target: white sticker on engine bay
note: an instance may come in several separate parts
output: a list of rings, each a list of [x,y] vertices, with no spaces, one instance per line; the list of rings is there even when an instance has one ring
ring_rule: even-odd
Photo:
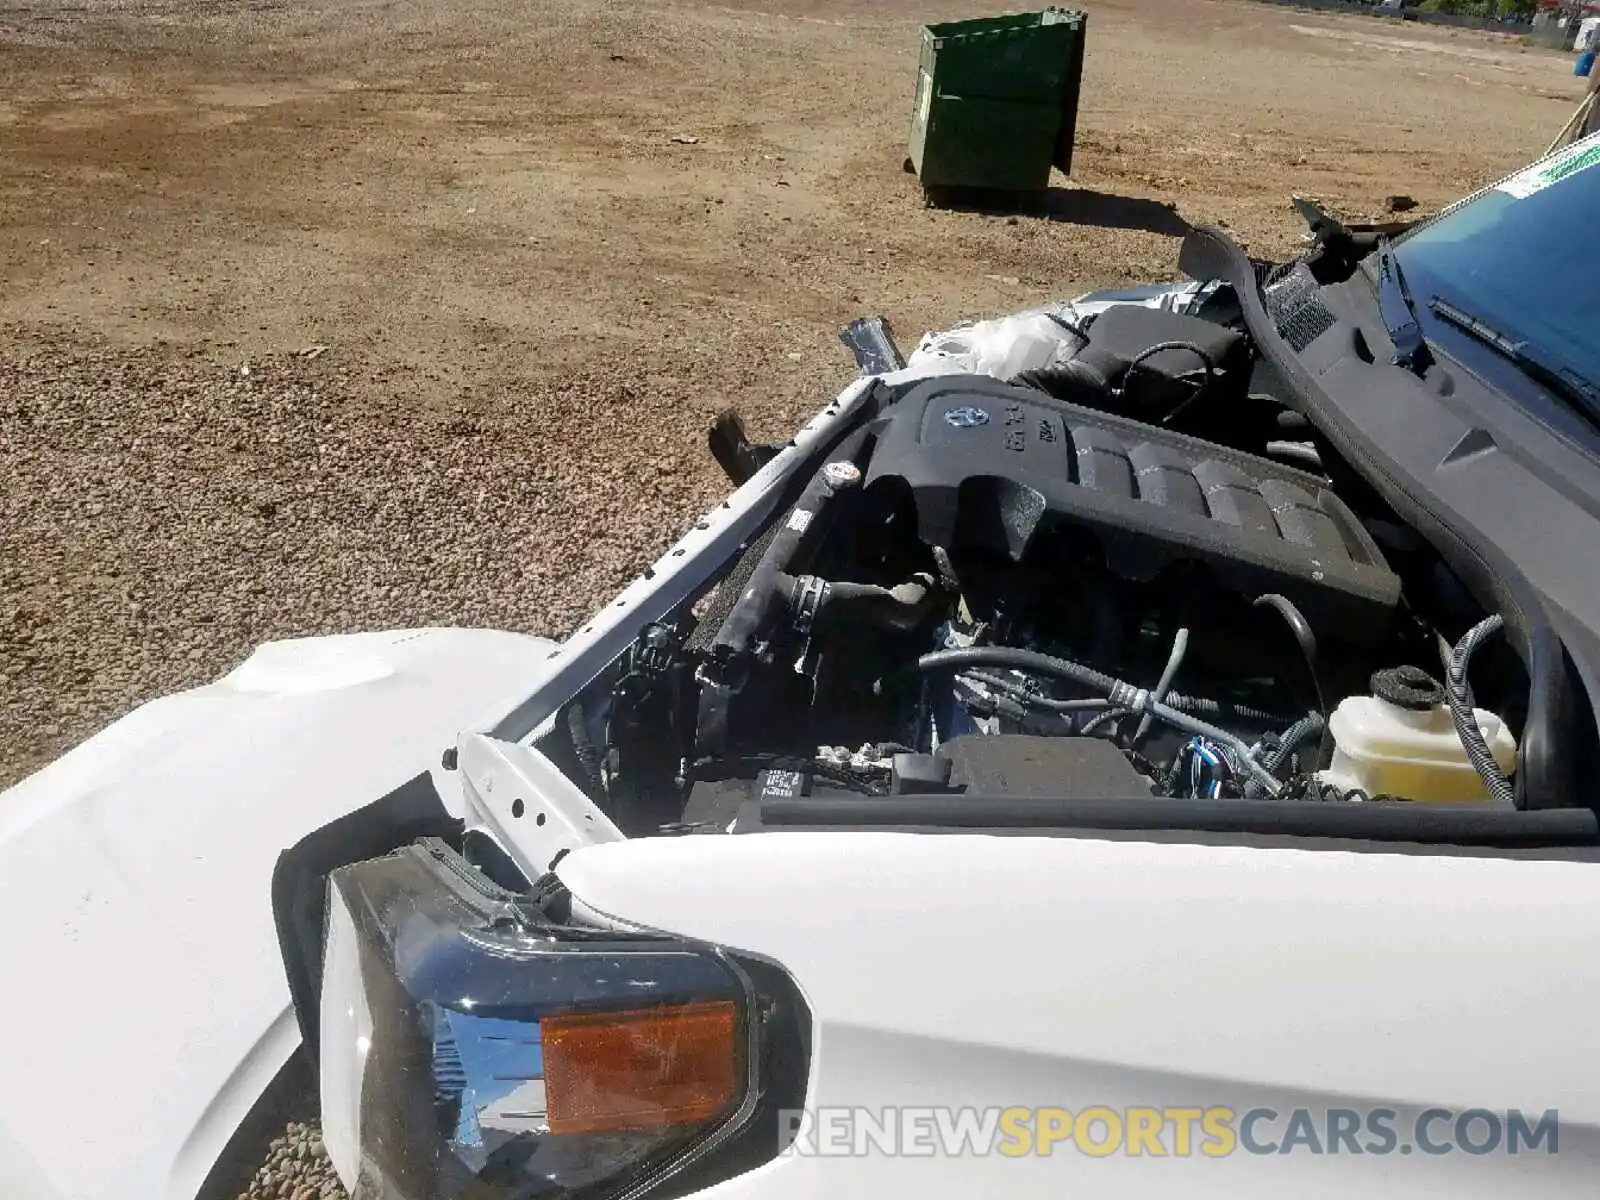
[[[1600,133],[1595,133],[1553,156],[1521,171],[1499,184],[1496,189],[1519,199],[1525,199],[1574,174],[1600,164]]]
[[[796,509],[790,515],[787,522],[788,529],[797,532],[804,532],[811,522],[813,514],[809,511],[801,509]]]

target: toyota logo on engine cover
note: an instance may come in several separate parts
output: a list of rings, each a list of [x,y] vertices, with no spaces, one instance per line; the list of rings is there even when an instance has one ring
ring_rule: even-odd
[[[983,409],[973,406],[961,406],[947,410],[944,416],[945,421],[953,427],[960,429],[976,428],[987,424],[990,419],[989,414]]]

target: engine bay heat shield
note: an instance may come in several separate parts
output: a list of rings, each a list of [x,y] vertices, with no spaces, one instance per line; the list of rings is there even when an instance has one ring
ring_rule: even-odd
[[[884,412],[866,479],[867,488],[904,486],[914,500],[920,538],[948,550],[982,551],[1020,562],[1040,537],[1067,527],[1089,534],[1112,575],[1149,581],[1175,561],[1201,565],[1226,589],[1251,596],[1278,591],[1296,602],[1314,623],[1359,644],[1375,636],[1399,600],[1401,583],[1352,512],[1316,476],[1173,432],[1054,400],[1036,391],[977,377],[944,377],[915,386]]]

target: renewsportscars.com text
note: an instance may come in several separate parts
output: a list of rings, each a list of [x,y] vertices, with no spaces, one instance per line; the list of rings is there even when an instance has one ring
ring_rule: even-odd
[[[873,1109],[828,1108],[782,1112],[783,1133],[794,1139],[785,1153],[804,1156],[1046,1156],[1063,1152],[1093,1157],[1226,1157],[1234,1155],[1553,1155],[1559,1153],[1559,1116],[1556,1110],[1427,1109],[1405,1118],[1395,1109],[1293,1109],[1209,1107],[1093,1106],[1075,1110],[1047,1107],[969,1108],[913,1107]]]

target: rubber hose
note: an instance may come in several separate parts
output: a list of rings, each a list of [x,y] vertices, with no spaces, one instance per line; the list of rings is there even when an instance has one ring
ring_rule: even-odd
[[[1118,688],[1136,691],[1131,685],[1083,664],[1034,651],[1011,647],[983,646],[950,649],[932,652],[919,658],[915,665],[917,671],[924,674],[940,671],[956,671],[970,668],[995,667],[1034,673],[1065,680],[1109,697]],[[1279,727],[1286,722],[1281,715],[1247,706],[1226,705],[1214,700],[1171,693],[1163,701],[1164,706],[1182,712],[1208,716],[1233,716],[1255,723]],[[881,692],[883,680],[875,684],[875,691]]]
[[[1180,340],[1171,340],[1150,345],[1132,357],[1124,373],[1122,386],[1116,390],[1119,394],[1125,390],[1135,371],[1147,360],[1161,353],[1177,350],[1185,350],[1195,355],[1202,363],[1205,377],[1200,389],[1210,388],[1217,374],[1217,366],[1211,355],[1199,346],[1191,342]],[[1184,407],[1190,402],[1185,400]]]
[[[1318,712],[1326,717],[1329,712],[1320,668],[1318,640],[1309,622],[1297,605],[1281,594],[1271,593],[1258,597],[1253,603],[1253,607],[1268,607],[1278,613],[1286,623],[1298,646],[1310,676]],[[1325,720],[1319,732],[1318,765],[1327,757],[1330,749],[1328,727]]]
[[[1175,635],[1168,659],[1159,678],[1153,697],[1156,701],[1165,701],[1174,679],[1186,655],[1190,631],[1185,627],[1180,627]],[[1133,737],[1132,745],[1137,746],[1148,733],[1153,718],[1147,714],[1142,717]]]
[[[1490,794],[1496,801],[1515,806],[1515,790],[1500,768],[1484,738],[1468,698],[1467,675],[1473,653],[1482,642],[1502,629],[1504,622],[1498,613],[1478,623],[1465,634],[1452,651],[1447,674],[1447,695],[1454,724],[1469,759],[1480,776]]]
[[[913,629],[933,614],[941,597],[932,575],[920,574],[891,588],[862,583],[825,581],[809,576],[783,578],[780,587],[792,613],[808,586],[820,588],[814,620],[818,626],[834,625],[844,622],[857,622],[874,627],[897,631]]]
[[[1066,714],[1100,711],[1110,706],[1110,701],[1100,698],[1063,700],[1058,698],[1037,695],[1002,677],[979,671],[967,672],[964,677],[1002,693],[1024,705],[1053,713]]]
[[[1079,731],[1078,736],[1093,736],[1101,727],[1115,722],[1121,719],[1135,714],[1135,710],[1125,707],[1114,707],[1089,720]]]
[[[1276,593],[1260,595],[1253,603],[1252,607],[1270,607],[1280,615],[1288,626],[1310,671],[1320,705],[1322,701],[1322,690],[1317,668],[1318,644],[1315,633],[1301,610],[1286,597]]]

